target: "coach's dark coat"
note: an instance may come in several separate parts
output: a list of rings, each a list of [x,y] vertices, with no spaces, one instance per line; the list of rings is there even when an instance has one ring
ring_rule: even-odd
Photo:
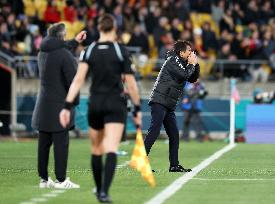
[[[32,119],[32,127],[40,131],[53,132],[57,132],[66,130],[61,126],[59,120],[59,114],[63,107],[65,99],[69,89],[71,83],[76,73],[77,67],[77,63],[72,54],[68,49],[76,47],[78,43],[74,40],[66,42],[54,37],[46,37],[42,42],[39,54],[38,55],[38,63],[40,79],[40,91],[38,95]],[[74,110],[71,110],[72,119],[67,129],[73,128],[74,124]]]
[[[153,103],[157,103],[161,104],[171,110],[175,110],[177,102],[179,98],[182,94],[184,85],[187,80],[192,83],[197,81],[198,77],[199,79],[200,68],[198,64],[194,66],[190,64],[188,66],[187,61],[185,61],[180,57],[176,55],[172,50],[167,55],[166,61],[164,63],[161,69],[150,96],[149,105]]]

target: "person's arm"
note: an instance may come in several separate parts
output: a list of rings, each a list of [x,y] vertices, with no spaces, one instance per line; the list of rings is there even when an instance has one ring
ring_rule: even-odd
[[[74,58],[70,53],[70,52],[65,51],[64,56],[65,56],[63,60],[62,70],[65,81],[66,92],[67,91],[68,93],[71,84],[76,74],[77,70],[77,64]],[[80,96],[76,97],[74,101],[74,105],[78,105],[79,103],[79,97]]]
[[[134,121],[137,127],[141,127],[142,121],[141,123],[142,118],[140,104],[140,98],[138,88],[135,77],[134,78],[134,73],[131,67],[132,62],[131,61],[130,53],[122,46],[121,45],[121,50],[123,57],[124,60],[123,61],[122,74],[124,75],[124,79],[129,93],[131,99],[134,105],[133,115],[134,119]]]
[[[81,31],[81,32],[77,34],[75,38],[71,40],[65,41],[65,45],[67,49],[72,50],[76,49],[76,47],[77,47],[79,43],[83,42],[86,38],[86,31]]]
[[[172,61],[171,62],[172,66],[168,70],[172,76],[177,77],[175,78],[181,79],[188,80],[194,72],[195,70],[195,66],[191,64],[189,64],[185,67],[181,64],[180,64],[174,59],[168,59]],[[167,66],[169,66],[168,63]]]
[[[61,125],[65,128],[70,122],[70,109],[72,108],[74,99],[78,94],[80,90],[80,89],[85,81],[86,76],[88,71],[88,64],[84,62],[80,62],[78,66],[78,68],[77,72],[69,89],[69,91],[67,95],[64,107],[60,113],[60,121]]]
[[[124,75],[125,79],[125,83],[127,84],[128,91],[130,96],[132,100],[134,105],[134,109],[133,113],[134,119],[135,124],[139,127],[141,127],[142,121],[141,122],[142,118],[140,104],[140,98],[136,81],[133,74],[126,74]]]
[[[169,60],[172,65],[169,70],[169,71],[171,74],[173,76],[180,79],[187,80],[196,72],[199,71],[199,67],[197,67],[198,63],[197,62],[197,57],[193,51],[188,58],[188,64],[184,67],[185,66],[181,63],[181,59],[178,56],[170,58]]]
[[[195,69],[192,75],[188,78],[188,82],[193,83],[197,81],[200,75],[200,66],[201,65],[197,64],[195,65]]]

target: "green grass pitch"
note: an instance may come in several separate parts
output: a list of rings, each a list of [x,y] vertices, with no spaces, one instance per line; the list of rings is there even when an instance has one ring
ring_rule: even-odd
[[[261,145],[239,144],[233,149],[201,171],[197,176],[192,179],[164,203],[205,204],[270,204],[275,203],[275,145]],[[9,141],[0,141],[0,203],[11,204],[30,202],[36,198],[40,198],[45,194],[50,193],[53,189],[38,189],[39,180],[36,169],[37,161],[37,140],[32,141],[20,142],[16,143]],[[144,203],[152,198],[164,189],[176,179],[182,175],[181,173],[168,173],[168,145],[160,140],[154,145],[150,155],[150,160],[152,168],[156,170],[155,176],[157,184],[156,188],[150,188],[142,179],[138,172],[128,167],[117,169],[110,193],[114,203],[121,204],[137,204]],[[55,197],[48,197],[43,203],[60,204],[64,203],[73,204],[78,203],[80,204],[97,203],[95,196],[90,192],[94,185],[91,175],[90,166],[90,147],[88,139],[71,139],[70,144],[70,150],[68,168],[68,175],[72,181],[81,185],[81,188],[76,190],[69,190]],[[181,143],[179,156],[181,164],[187,167],[194,167],[227,144],[222,142],[209,142],[201,143],[191,142],[189,143]],[[133,148],[134,143],[132,140],[129,145],[121,145],[120,149],[130,153],[126,156],[119,156],[118,164],[122,164],[130,159],[130,154]],[[53,157],[51,154],[49,168],[50,176],[55,179],[53,169]]]

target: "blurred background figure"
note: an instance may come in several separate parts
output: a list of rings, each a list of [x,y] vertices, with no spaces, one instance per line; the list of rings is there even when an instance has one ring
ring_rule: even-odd
[[[261,90],[263,89],[256,88],[253,92],[253,102],[256,104],[272,104],[275,99],[275,91],[265,92]]]
[[[190,124],[191,126],[191,123],[195,130],[196,135],[196,139],[201,142],[204,140],[204,137],[207,137],[208,133],[204,125],[200,114],[202,110],[203,106],[203,100],[206,96],[208,93],[205,89],[204,84],[198,80],[196,83],[187,83],[184,88],[184,94],[182,102],[182,108],[184,112],[184,122],[182,139],[185,141],[189,141],[190,139]]]

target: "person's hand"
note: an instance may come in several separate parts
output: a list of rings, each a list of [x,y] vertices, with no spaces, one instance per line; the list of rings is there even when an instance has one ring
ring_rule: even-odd
[[[79,43],[83,42],[86,38],[87,36],[86,32],[87,33],[86,31],[82,31],[76,35],[75,40]]]
[[[183,105],[184,104],[188,103],[188,99],[186,98],[185,97],[182,101]]]
[[[141,128],[142,122],[142,115],[141,111],[138,111],[135,117],[133,117],[133,120],[136,126],[136,127]]]
[[[70,114],[71,114],[69,110],[65,109],[62,109],[62,110],[59,115],[59,119],[61,124],[63,128],[66,128],[67,126],[70,122]]]
[[[197,56],[196,56],[195,52],[191,52],[191,53],[188,57],[188,64],[191,64],[196,65],[198,62]]]

